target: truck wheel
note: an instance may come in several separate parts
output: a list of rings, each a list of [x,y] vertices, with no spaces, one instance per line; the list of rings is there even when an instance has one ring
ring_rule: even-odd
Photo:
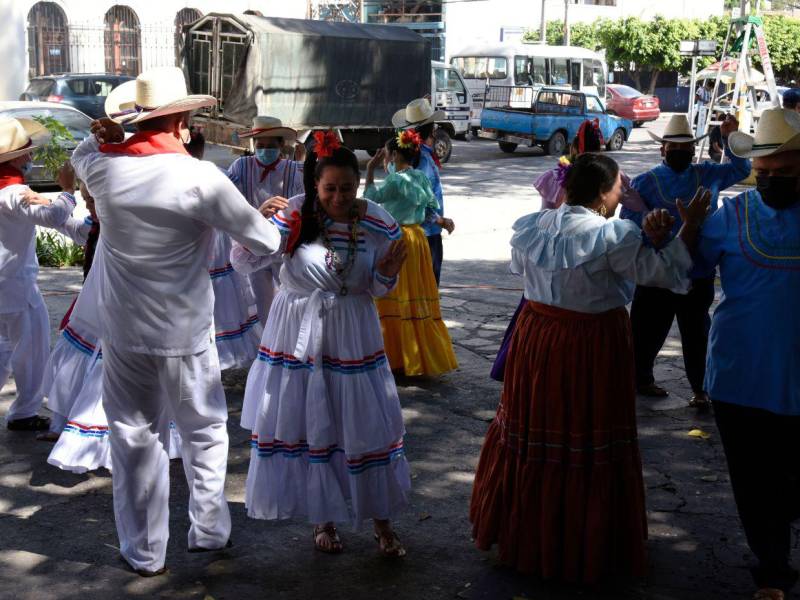
[[[519,145],[515,143],[500,141],[498,143],[501,150],[506,153],[513,153]]]
[[[434,149],[439,159],[443,163],[448,162],[451,156],[452,150],[452,142],[448,133],[444,130],[440,128],[434,134]]]
[[[609,140],[606,145],[607,150],[612,151],[617,151],[621,150],[624,144],[625,138],[625,134],[623,129],[619,128],[620,129],[616,129]]]
[[[557,156],[562,156],[566,150],[567,146],[566,136],[561,131],[557,131],[551,136],[546,145],[545,150],[548,155]]]

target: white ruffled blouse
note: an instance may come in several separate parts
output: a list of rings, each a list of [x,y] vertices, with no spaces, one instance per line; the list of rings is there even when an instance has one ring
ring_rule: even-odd
[[[537,302],[583,313],[599,313],[627,305],[632,299],[635,284],[665,288],[677,293],[686,294],[691,280],[687,276],[693,262],[683,240],[676,238],[659,251],[643,244],[642,230],[630,220],[606,219],[583,207],[564,205],[555,210],[547,210],[520,217],[513,226],[511,271],[524,277],[525,297]]]

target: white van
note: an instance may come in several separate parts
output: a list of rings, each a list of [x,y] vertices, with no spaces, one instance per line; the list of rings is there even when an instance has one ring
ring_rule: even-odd
[[[445,162],[449,159],[452,145],[449,138],[465,136],[469,132],[473,105],[472,96],[464,80],[456,69],[442,62],[432,61],[431,66],[431,104],[438,110],[443,110],[446,116],[445,121],[437,122],[437,129],[435,133],[435,149],[441,161]]]
[[[604,100],[606,92],[607,68],[603,55],[584,48],[571,46],[553,46],[537,44],[507,44],[497,43],[468,46],[453,54],[451,58],[451,65],[459,70],[472,95],[473,103],[471,126],[475,128],[480,126],[480,114],[487,85],[517,87],[537,86],[562,87],[583,91]]]

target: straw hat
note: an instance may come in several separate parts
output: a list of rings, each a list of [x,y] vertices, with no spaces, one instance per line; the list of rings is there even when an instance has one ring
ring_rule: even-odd
[[[297,131],[288,127],[284,127],[280,119],[268,116],[256,116],[253,121],[252,129],[243,131],[238,133],[239,138],[254,138],[252,139],[271,137],[282,137],[285,143],[291,143],[295,141],[297,137]]]
[[[706,136],[695,137],[693,133],[687,117],[683,114],[673,114],[668,122],[663,135],[659,137],[648,130],[647,132],[652,139],[660,143],[674,142],[677,143],[694,143]]]
[[[216,105],[216,98],[208,95],[189,95],[187,89],[183,71],[177,67],[162,67],[151,69],[142,73],[134,80],[126,82],[113,89],[108,95],[105,102],[105,111],[110,118],[119,124],[131,124],[170,114],[185,112]]]
[[[32,119],[20,118],[8,118],[0,120],[0,164],[24,155],[47,142],[50,136],[46,128]]]
[[[432,122],[445,120],[446,116],[445,112],[440,110],[435,111],[431,105],[429,100],[425,98],[420,98],[410,101],[405,108],[398,111],[392,116],[392,123],[394,127],[399,128],[417,127]]]
[[[744,158],[750,158],[763,157],[793,150],[800,150],[800,114],[793,110],[778,108],[772,108],[764,111],[759,120],[754,137],[742,132],[734,132],[729,135],[728,142],[730,148],[734,155]]]

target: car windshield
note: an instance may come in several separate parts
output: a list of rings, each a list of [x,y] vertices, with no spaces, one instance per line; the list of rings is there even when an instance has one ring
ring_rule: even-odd
[[[3,117],[23,118],[27,118],[31,119],[36,116],[47,117],[52,117],[65,126],[78,142],[89,136],[90,132],[91,119],[78,111],[66,109],[46,107],[40,108],[24,108],[0,112]]]
[[[614,85],[611,89],[619,95],[626,98],[634,98],[643,95],[642,93],[635,89],[629,86],[623,85]]]

